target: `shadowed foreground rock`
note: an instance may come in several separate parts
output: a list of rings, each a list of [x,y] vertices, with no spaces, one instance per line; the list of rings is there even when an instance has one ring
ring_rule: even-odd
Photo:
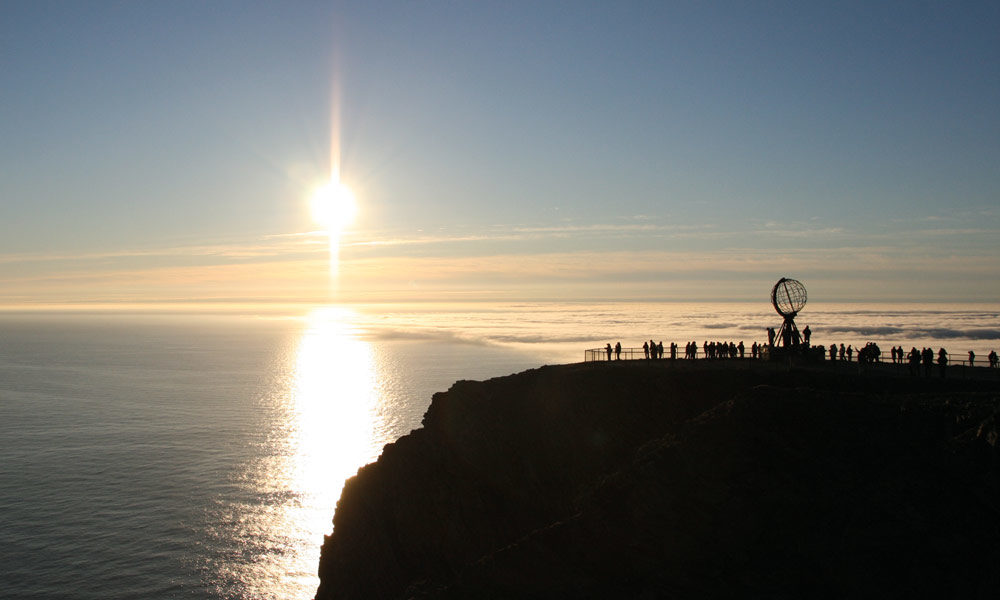
[[[997,383],[911,379],[821,369],[792,371],[758,364],[752,369],[707,364],[604,364],[547,367],[484,382],[459,381],[446,393],[436,394],[420,429],[386,447],[380,459],[347,482],[336,512],[333,535],[323,545],[317,598],[503,598],[809,596],[854,597],[955,596],[993,598],[1000,583],[1000,459],[997,446]]]

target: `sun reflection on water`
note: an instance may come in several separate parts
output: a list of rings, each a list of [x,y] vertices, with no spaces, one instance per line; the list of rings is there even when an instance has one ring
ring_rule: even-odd
[[[260,484],[279,504],[268,512],[264,536],[276,541],[270,552],[270,567],[259,565],[259,571],[243,576],[250,596],[266,598],[310,598],[318,584],[317,572],[320,546],[324,536],[332,530],[331,520],[345,480],[355,474],[360,467],[376,459],[385,441],[379,437],[383,418],[377,409],[379,395],[372,344],[358,338],[352,326],[352,314],[344,309],[324,308],[311,312],[296,350],[289,356],[291,376],[287,385],[285,425],[279,433],[284,450],[260,470]]]
[[[293,402],[295,419],[293,488],[330,502],[324,507],[321,526],[325,531],[331,525],[329,510],[339,497],[344,479],[354,474],[359,467],[376,458],[379,448],[375,442],[377,391],[373,352],[369,343],[356,338],[344,313],[330,309],[323,309],[310,314],[308,330],[304,333],[298,352],[293,389]]]

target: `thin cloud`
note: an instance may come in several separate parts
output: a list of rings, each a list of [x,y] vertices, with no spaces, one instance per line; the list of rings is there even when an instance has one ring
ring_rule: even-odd
[[[988,234],[993,235],[999,235],[1000,231],[991,229],[975,228],[939,228],[935,229],[927,229],[917,230],[911,233],[920,236],[968,236]]]
[[[914,338],[961,339],[983,340],[1000,338],[1000,330],[985,328],[971,328],[967,329],[955,328],[931,327],[926,328],[918,327],[883,326],[830,326],[823,329],[827,332],[838,333],[857,334],[863,336],[904,336]]]
[[[389,232],[351,232],[340,247],[339,288],[344,294],[382,298],[420,297],[439,298],[539,297],[543,296],[665,298],[716,297],[728,287],[773,280],[776,275],[795,274],[821,281],[841,299],[887,295],[910,297],[909,288],[925,298],[962,294],[979,299],[998,291],[995,274],[1000,271],[1000,258],[993,252],[970,252],[938,243],[931,246],[919,238],[893,243],[900,233],[860,235],[829,227],[796,232],[779,223],[749,232],[723,231],[709,225],[618,224],[494,227],[475,234],[465,232],[407,235]],[[315,297],[331,286],[327,235],[310,231],[273,234],[212,244],[194,244],[85,253],[0,254],[0,285],[9,290],[3,299],[54,296],[79,298],[212,297],[238,289],[238,297]],[[588,242],[631,235],[655,236],[655,242],[601,252],[588,243],[564,244],[558,253],[544,243],[548,239],[579,238]],[[990,230],[956,229],[941,232],[941,238],[983,235]],[[782,236],[794,241],[778,246],[758,243],[759,236]],[[712,240],[707,244],[670,243],[689,239]],[[826,244],[813,243],[821,236],[826,236]],[[741,244],[715,242],[731,238]]]
[[[0,264],[26,263],[99,261],[129,258],[211,257],[277,257],[291,252],[314,251],[326,248],[328,242],[309,233],[302,234],[285,234],[265,236],[261,239],[244,242],[232,242],[212,245],[204,244],[155,248],[137,248],[85,253],[17,253],[0,255]],[[296,241],[280,243],[264,243],[263,240],[290,240]]]
[[[810,228],[780,229],[776,228],[760,229],[750,232],[754,235],[761,236],[773,236],[802,239],[832,236],[840,236],[845,233],[845,229],[840,227],[827,227],[825,228]]]
[[[613,225],[601,224],[593,224],[590,225],[533,226],[535,227],[524,226],[512,228],[516,232],[542,234],[547,233],[564,234],[609,232],[613,233],[632,232],[668,231],[674,229],[666,226],[651,224],[617,224]]]

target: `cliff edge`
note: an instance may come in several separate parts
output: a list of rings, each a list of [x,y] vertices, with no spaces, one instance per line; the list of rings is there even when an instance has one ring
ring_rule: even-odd
[[[428,598],[766,597],[957,595],[992,598],[1000,582],[1000,460],[997,425],[1000,389],[996,381],[920,379],[824,368],[791,370],[771,365],[679,362],[582,364],[546,367],[483,382],[461,381],[434,397],[421,428],[387,446],[378,461],[365,467],[346,484],[321,555],[317,599]]]

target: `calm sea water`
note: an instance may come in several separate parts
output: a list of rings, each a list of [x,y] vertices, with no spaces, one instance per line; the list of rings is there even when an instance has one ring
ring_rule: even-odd
[[[628,347],[651,337],[663,341],[762,339],[763,328],[778,323],[766,304],[616,304],[390,305],[315,310],[307,314],[254,316],[125,314],[9,314],[0,316],[0,598],[312,598],[318,555],[345,478],[377,457],[383,445],[417,427],[434,391],[446,390],[454,380],[488,378],[548,363],[581,361],[585,349],[620,340]],[[810,325],[816,342],[946,347],[954,354],[1000,349],[1000,306],[829,305],[802,314],[799,326]]]

